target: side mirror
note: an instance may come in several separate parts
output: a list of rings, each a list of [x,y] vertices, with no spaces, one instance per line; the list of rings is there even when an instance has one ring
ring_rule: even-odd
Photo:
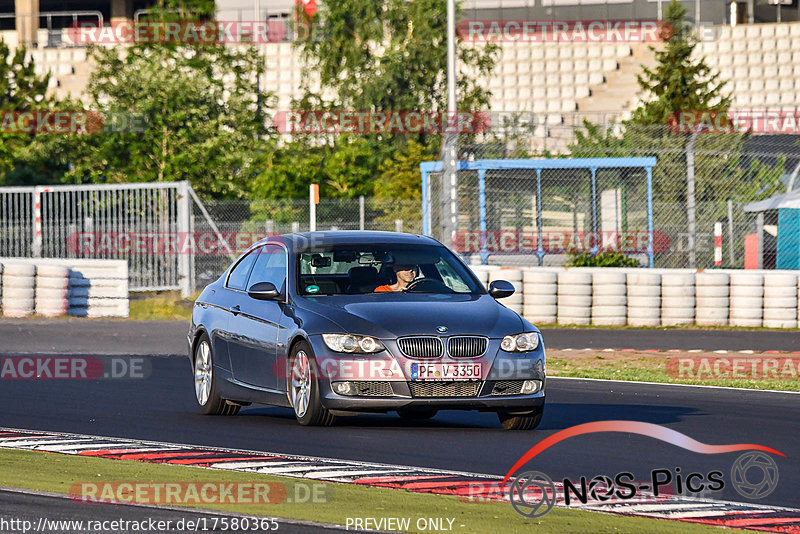
[[[510,296],[515,292],[515,288],[510,282],[503,280],[495,280],[490,284],[489,289],[489,293],[493,298],[497,299],[504,298]]]
[[[281,295],[272,282],[260,282],[251,286],[248,291],[248,295],[252,298],[258,300],[275,300]]]

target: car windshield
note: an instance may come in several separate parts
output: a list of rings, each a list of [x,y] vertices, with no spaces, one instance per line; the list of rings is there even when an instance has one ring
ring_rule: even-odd
[[[299,293],[308,296],[346,294],[363,294],[381,292],[408,293],[440,293],[479,294],[484,291],[459,260],[445,247],[429,245],[339,245],[324,249],[299,254],[298,285]]]

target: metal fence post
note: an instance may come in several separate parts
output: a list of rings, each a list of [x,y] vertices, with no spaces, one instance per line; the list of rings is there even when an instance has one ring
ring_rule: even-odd
[[[649,260],[649,267],[654,269],[654,240],[653,209],[653,199],[652,176],[652,167],[646,167],[647,177],[647,197],[648,225],[648,247],[647,251]]]
[[[597,168],[593,167],[591,169],[591,184],[592,206],[592,222],[593,242],[594,244],[591,249],[591,254],[597,254],[599,250],[598,244],[597,225],[597,202],[596,179]]]
[[[428,181],[429,183],[429,175],[427,170],[421,168],[421,178],[422,182],[421,186],[422,206],[422,231],[423,235],[430,236],[431,234],[430,221],[430,203]]]
[[[32,251],[33,257],[41,257],[43,245],[42,234],[42,222],[41,201],[42,187],[37,186],[34,188],[33,203],[33,221],[34,237],[32,247]]]
[[[359,230],[364,231],[365,229],[365,199],[364,195],[359,195]]]
[[[543,258],[545,254],[543,245],[542,212],[541,187],[541,168],[536,168],[537,182],[537,240],[538,244],[537,249],[537,254],[539,266],[543,266]]]
[[[689,268],[696,269],[696,253],[695,249],[696,237],[696,220],[695,197],[695,161],[694,148],[698,133],[694,131],[687,146],[686,158],[687,162],[687,221],[688,243],[687,242]]]
[[[177,227],[178,235],[185,239],[189,237],[190,227],[191,208],[189,192],[189,183],[186,181],[182,181],[177,184],[177,193],[176,197],[177,203]],[[192,259],[189,254],[178,252],[178,282],[182,297],[187,298],[191,296],[193,292],[193,273],[191,267]]]
[[[733,213],[732,200],[729,199],[727,202],[728,214],[728,222],[729,244],[729,255],[730,267],[734,267],[733,266],[735,262],[734,247],[735,246],[734,241],[733,218]]]
[[[489,256],[487,249],[487,235],[486,212],[485,176],[485,169],[479,169],[478,172],[479,198],[479,212],[480,246],[480,254],[481,262],[484,266],[486,264]]]

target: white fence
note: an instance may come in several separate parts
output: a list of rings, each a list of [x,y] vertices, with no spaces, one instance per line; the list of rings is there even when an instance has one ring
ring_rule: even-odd
[[[141,250],[119,246],[119,242],[130,242],[140,236],[185,236],[191,234],[194,224],[192,202],[196,204],[211,230],[216,231],[216,226],[187,182],[165,182],[159,183],[96,185],[73,185],[0,188],[0,256],[15,257],[72,259],[86,258],[127,260],[129,267],[130,291],[180,290],[185,297],[193,293],[195,286],[194,255],[170,252],[169,248],[151,246]]]
[[[510,281],[518,290],[513,296],[499,301],[536,324],[647,326],[675,326],[684,325],[797,328],[799,316],[800,279],[795,271],[716,270],[700,271],[683,269],[565,268],[539,268],[519,269],[506,267],[477,265],[471,267],[484,284],[501,279]]]

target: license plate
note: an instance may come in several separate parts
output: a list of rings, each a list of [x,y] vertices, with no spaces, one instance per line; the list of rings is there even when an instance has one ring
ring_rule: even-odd
[[[479,363],[412,363],[411,368],[411,378],[415,380],[480,380],[482,377],[482,365]]]

